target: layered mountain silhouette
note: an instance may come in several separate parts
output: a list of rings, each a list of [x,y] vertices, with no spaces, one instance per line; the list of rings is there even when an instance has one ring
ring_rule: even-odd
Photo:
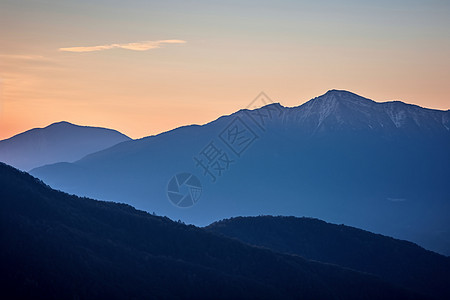
[[[270,250],[252,247],[238,241],[207,232],[203,229],[178,223],[137,210],[128,205],[81,198],[53,190],[32,176],[4,164],[0,162],[1,244],[0,253],[2,294],[13,299],[92,299],[104,298],[109,299],[138,298],[143,299],[275,299],[426,299],[409,291],[386,282],[377,277],[332,265],[309,261],[297,256],[277,253]]]
[[[289,215],[314,217],[340,224],[345,224],[415,242],[426,248],[450,255],[450,184],[450,112],[428,109],[396,101],[379,103],[346,91],[332,90],[297,107],[288,108],[276,103],[252,110],[242,110],[202,126],[195,125],[178,128],[158,135],[121,143],[105,150],[91,154],[73,163],[60,163],[33,169],[31,173],[53,187],[67,192],[99,199],[126,202],[140,209],[203,226],[217,220],[240,215]],[[167,199],[167,186],[174,175],[187,172],[194,175],[202,182],[202,195],[193,207],[181,209]]]
[[[282,253],[297,255],[312,260],[324,262],[376,275],[398,285],[423,294],[440,299],[450,299],[450,258],[426,250],[412,243],[372,233],[348,226],[331,224],[317,219],[288,217],[259,216],[261,217],[239,217],[216,222],[206,227],[207,230],[237,239],[251,245],[262,247]]]
[[[4,140],[0,141],[0,161],[7,163],[19,169],[27,171],[40,166],[60,162],[73,162],[80,159],[86,155],[95,152],[108,148],[118,143],[131,140],[130,138],[117,131],[109,129],[96,127],[80,126],[65,122],[58,122],[50,125],[44,128],[38,128],[32,129]]]

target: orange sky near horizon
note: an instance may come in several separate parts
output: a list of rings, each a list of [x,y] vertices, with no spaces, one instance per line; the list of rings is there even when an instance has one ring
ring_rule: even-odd
[[[424,107],[446,110],[450,108],[450,4],[445,1],[382,1],[375,3],[360,1],[320,1],[313,3],[302,1],[231,1],[224,3],[209,1],[193,1],[188,4],[182,1],[137,1],[123,2],[49,0],[45,1],[5,0],[0,3],[0,140],[35,127],[43,127],[62,120],[81,125],[98,126],[116,129],[134,139],[166,131],[182,125],[203,124],[247,106],[260,91],[265,91],[274,101],[286,106],[297,106],[332,89],[345,89],[376,101],[399,100]]]

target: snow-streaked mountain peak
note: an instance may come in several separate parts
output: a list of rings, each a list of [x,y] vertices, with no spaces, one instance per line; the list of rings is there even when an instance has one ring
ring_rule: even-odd
[[[355,130],[367,129],[374,130],[409,130],[413,131],[422,130],[444,130],[448,132],[450,127],[450,111],[443,111],[424,108],[399,101],[377,102],[348,91],[333,89],[318,97],[314,98],[299,106],[290,108],[284,107],[276,103],[270,105],[277,106],[283,111],[282,122],[287,125],[294,123],[302,129],[306,129],[313,134],[318,132],[343,128]]]

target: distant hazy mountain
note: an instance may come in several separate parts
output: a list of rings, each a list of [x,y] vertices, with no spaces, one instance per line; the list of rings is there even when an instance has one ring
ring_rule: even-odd
[[[4,140],[0,141],[0,161],[4,162],[22,170],[30,170],[37,167],[58,162],[72,162],[82,158],[88,154],[102,150],[121,142],[130,140],[130,138],[117,131],[109,129],[96,127],[80,126],[65,122],[58,122],[50,125],[44,128],[38,128],[32,129]]]
[[[241,217],[215,222],[205,229],[230,237],[236,238],[248,244],[267,248],[278,252],[298,255],[311,260],[329,263],[376,275],[400,286],[440,299],[450,299],[450,258],[426,250],[412,243],[372,233],[348,226],[331,224],[320,220],[308,218],[282,217],[263,216],[259,217]]]
[[[405,289],[396,287],[374,276],[326,264],[308,261],[302,258],[252,247],[238,241],[216,235],[199,228],[178,223],[137,210],[127,205],[81,198],[53,190],[27,174],[0,163],[0,242],[1,286],[2,294],[12,299],[240,299],[420,299]]]
[[[450,255],[450,167],[450,111],[431,110],[399,102],[378,103],[346,91],[332,90],[297,107],[287,108],[277,104],[271,104],[255,110],[243,110],[205,125],[183,127],[158,135],[123,143],[90,155],[74,163],[62,163],[35,169],[30,172],[57,189],[105,200],[124,201],[142,209],[203,226],[216,220],[241,215],[288,215],[316,217],[330,222],[349,225],[415,242],[429,249]],[[192,173],[201,180],[203,191],[197,203],[189,208],[180,209],[167,200],[168,183],[173,176],[182,172]]]

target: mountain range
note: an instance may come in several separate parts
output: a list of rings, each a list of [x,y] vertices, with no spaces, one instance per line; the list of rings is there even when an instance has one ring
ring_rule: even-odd
[[[256,247],[195,227],[137,210],[128,205],[82,198],[53,190],[42,182],[26,173],[0,163],[0,238],[1,242],[0,255],[2,296],[13,299],[120,299],[129,298],[152,299],[389,299],[431,299],[426,295],[413,292],[373,275],[333,265],[307,260],[299,256],[284,254]]]
[[[428,249],[450,256],[450,184],[450,112],[423,108],[398,101],[379,103],[347,91],[332,90],[297,107],[284,107],[276,102],[257,109],[244,109],[201,126],[195,125],[182,127],[158,135],[120,143],[71,163],[58,163],[33,169],[31,173],[54,188],[78,195],[104,200],[125,202],[141,209],[202,226],[217,220],[240,215],[287,215],[315,217],[339,224],[344,224],[415,242]],[[186,208],[173,205],[173,196],[184,195],[181,191],[172,191],[171,179],[177,174],[193,174],[201,183],[201,187],[189,187],[196,204]]]
[[[97,127],[81,126],[75,125],[68,122],[58,122],[50,125],[44,128],[35,128],[19,134],[7,139],[0,141],[0,160],[19,169],[27,171],[40,166],[60,162],[73,162],[80,159],[86,155],[95,152],[108,148],[118,143],[131,140],[129,137],[115,130]]]

